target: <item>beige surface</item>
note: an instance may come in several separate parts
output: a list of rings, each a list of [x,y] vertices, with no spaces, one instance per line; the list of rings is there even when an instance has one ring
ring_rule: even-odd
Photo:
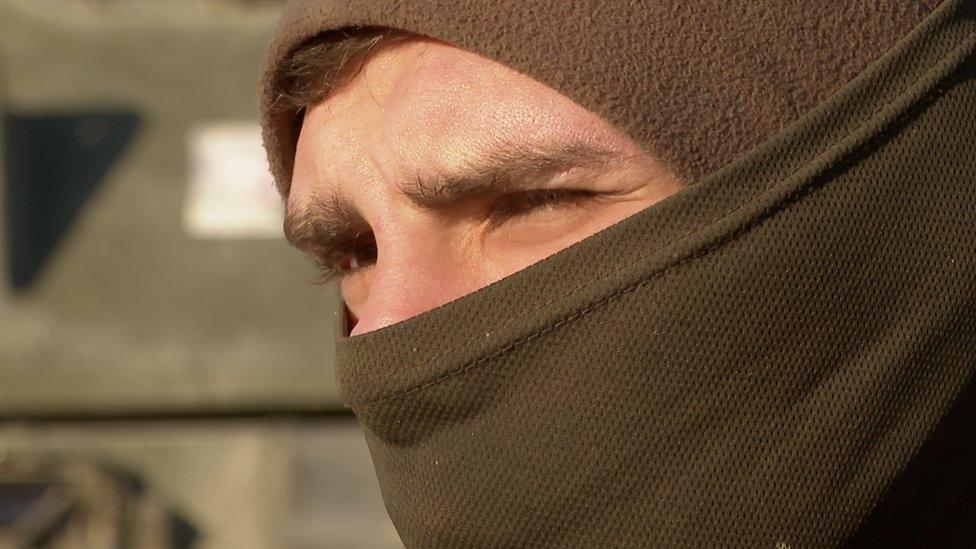
[[[144,0],[126,1],[0,0],[0,107],[11,113],[49,114],[102,109],[131,110],[143,119],[138,133],[55,250],[34,286],[15,295],[6,284],[0,285],[0,416],[150,413],[154,412],[311,410],[339,408],[332,373],[332,303],[327,291],[308,283],[314,274],[305,260],[280,240],[198,240],[185,235],[180,224],[188,176],[187,137],[192,126],[210,121],[256,121],[256,75],[258,60],[278,13],[274,2]]]
[[[348,416],[260,418],[264,413],[340,410],[333,380],[331,298],[327,290],[307,284],[313,273],[303,258],[280,239],[195,240],[185,234],[181,223],[189,168],[188,137],[194,127],[211,122],[256,121],[256,66],[279,9],[274,2],[167,0],[0,0],[0,113],[45,115],[102,109],[131,111],[143,118],[138,134],[81,212],[32,287],[16,293],[7,282],[7,243],[5,207],[0,207],[0,469],[12,459],[68,464],[80,462],[123,470],[145,484],[155,502],[184,517],[200,533],[197,549],[260,549],[379,548],[400,546],[380,499],[372,466],[358,425]],[[223,413],[255,413],[252,419],[221,418]],[[151,419],[158,414],[185,419]]]

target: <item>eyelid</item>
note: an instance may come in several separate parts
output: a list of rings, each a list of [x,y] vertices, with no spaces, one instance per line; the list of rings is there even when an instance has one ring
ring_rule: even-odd
[[[531,215],[545,208],[582,205],[600,198],[605,194],[591,189],[571,188],[540,188],[511,193],[498,198],[492,205],[488,214],[488,221],[494,226],[500,225],[515,219]]]
[[[367,248],[372,248],[374,257],[377,253],[375,241],[370,234],[369,239],[364,239],[359,243],[350,243],[341,249],[332,250],[328,256],[324,256],[313,253],[308,254],[319,274],[314,281],[317,284],[325,284],[363,270],[370,267],[375,262],[375,258],[365,265],[349,269],[344,269],[340,266],[350,255],[358,253]]]

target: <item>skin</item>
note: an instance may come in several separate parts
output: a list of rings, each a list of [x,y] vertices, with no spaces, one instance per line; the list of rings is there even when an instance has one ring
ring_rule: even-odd
[[[289,240],[317,258],[339,281],[353,337],[397,323],[475,291],[543,259],[675,193],[683,186],[665,166],[610,124],[549,87],[493,61],[434,40],[418,37],[382,50],[371,57],[356,77],[307,112],[298,142],[286,222]],[[509,151],[561,151],[556,160],[512,158]],[[321,236],[347,232],[346,244],[324,254]],[[451,192],[473,179],[477,192]],[[309,231],[316,223],[330,226],[329,231]]]

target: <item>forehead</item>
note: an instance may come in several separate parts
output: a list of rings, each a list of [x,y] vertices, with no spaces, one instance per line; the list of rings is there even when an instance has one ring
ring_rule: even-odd
[[[298,142],[291,199],[301,200],[313,191],[343,192],[343,187],[367,181],[391,181],[404,178],[419,178],[464,166],[489,153],[496,143],[522,142],[528,145],[557,145],[563,141],[584,140],[607,149],[631,148],[630,141],[607,123],[551,88],[500,64],[464,50],[433,40],[414,39],[380,51],[368,60],[360,74],[307,113]]]
[[[440,42],[427,39],[414,39],[382,50],[367,61],[359,75],[313,108],[307,121],[335,131],[347,130],[377,115],[394,132],[425,130],[430,133],[445,133],[449,130],[491,129],[521,121],[527,116],[538,117],[541,113],[581,114],[586,112],[566,97],[527,76],[471,52]],[[527,122],[555,124],[558,120],[540,120],[536,118]]]

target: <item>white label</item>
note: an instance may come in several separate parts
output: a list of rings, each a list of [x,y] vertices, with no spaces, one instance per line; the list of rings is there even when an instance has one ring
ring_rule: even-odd
[[[194,127],[189,134],[190,176],[183,214],[184,230],[190,237],[204,239],[281,238],[284,207],[280,197],[275,189],[262,144],[259,124],[255,122],[217,122]]]

